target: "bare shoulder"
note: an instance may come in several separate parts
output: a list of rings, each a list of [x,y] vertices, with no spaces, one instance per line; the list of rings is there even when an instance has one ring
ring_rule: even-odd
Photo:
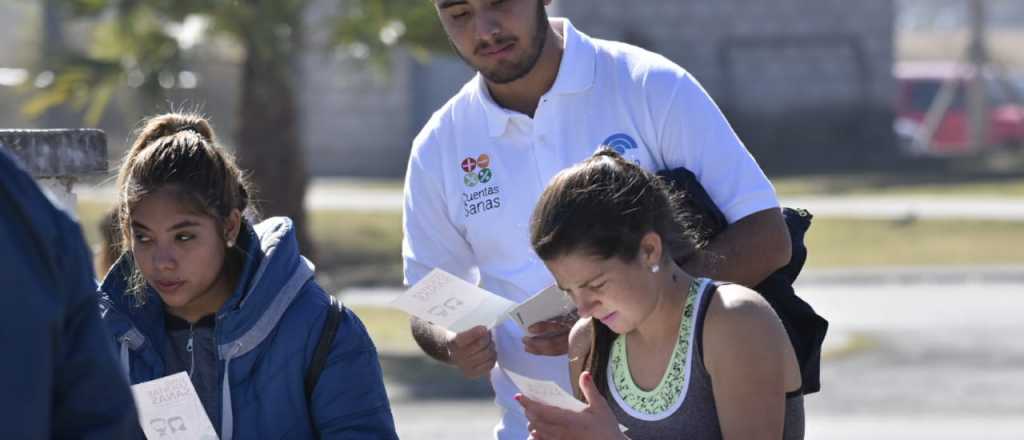
[[[733,284],[719,286],[716,296],[710,301],[704,324],[704,340],[705,350],[708,358],[736,351],[749,353],[763,350],[782,351],[790,344],[782,323],[768,302],[758,293],[744,286]]]
[[[712,321],[726,321],[731,324],[737,321],[764,319],[778,319],[774,311],[765,299],[758,293],[744,286],[736,284],[727,284],[717,287],[717,295],[710,301],[705,325],[712,324]]]
[[[570,362],[581,362],[590,352],[593,339],[593,333],[592,318],[583,318],[576,321],[569,334],[569,350],[568,355]]]
[[[593,335],[594,329],[592,323],[592,318],[585,318],[577,320],[570,332],[568,356],[569,366],[570,383],[572,387],[573,394],[578,397],[583,396],[579,386],[579,378],[585,367],[592,348]]]

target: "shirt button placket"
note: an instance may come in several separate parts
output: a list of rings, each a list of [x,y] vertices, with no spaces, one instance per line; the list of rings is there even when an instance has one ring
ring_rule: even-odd
[[[559,152],[556,150],[560,147],[554,143],[553,130],[547,123],[550,118],[545,118],[551,110],[550,98],[542,98],[535,115],[534,126],[534,133],[533,137],[535,150],[535,156],[538,162],[537,167],[541,182],[542,190],[547,183],[561,168],[559,161]]]

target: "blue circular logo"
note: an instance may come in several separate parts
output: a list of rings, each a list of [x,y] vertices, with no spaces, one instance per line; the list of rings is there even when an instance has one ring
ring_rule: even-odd
[[[627,150],[636,149],[637,145],[632,137],[624,133],[618,133],[610,136],[601,144],[617,151],[620,155],[624,155]]]

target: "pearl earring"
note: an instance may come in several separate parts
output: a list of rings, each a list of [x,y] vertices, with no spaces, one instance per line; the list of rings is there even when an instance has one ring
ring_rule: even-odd
[[[231,240],[227,241],[227,247],[230,248],[234,246],[234,241],[229,241]]]
[[[650,267],[650,271],[653,273],[658,273],[660,270],[660,265],[656,264]]]

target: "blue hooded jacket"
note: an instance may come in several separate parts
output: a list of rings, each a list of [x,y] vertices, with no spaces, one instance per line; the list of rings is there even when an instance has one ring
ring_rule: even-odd
[[[0,323],[0,345],[7,357],[0,367],[0,439],[41,439],[58,438],[107,439],[124,438],[136,429],[138,421],[129,387],[117,366],[115,353],[98,314],[91,258],[78,224],[51,204],[28,174],[0,148],[0,309],[6,312]]]
[[[362,323],[351,311],[345,309],[323,371],[312,395],[312,409],[307,406],[304,381],[329,310],[329,298],[313,278],[313,265],[299,254],[297,241],[290,218],[270,218],[252,228],[246,222],[237,244],[245,250],[246,260],[235,291],[215,316],[214,338],[219,358],[215,365],[221,388],[217,408],[206,408],[221,439],[282,438],[294,439],[311,438],[387,439],[397,438],[376,350]],[[133,384],[160,378],[169,373],[162,355],[168,336],[165,326],[164,306],[158,295],[147,287],[147,300],[141,306],[127,290],[127,276],[133,265],[131,255],[123,255],[107,275],[101,287],[104,319],[111,334],[120,346],[121,361]]]

